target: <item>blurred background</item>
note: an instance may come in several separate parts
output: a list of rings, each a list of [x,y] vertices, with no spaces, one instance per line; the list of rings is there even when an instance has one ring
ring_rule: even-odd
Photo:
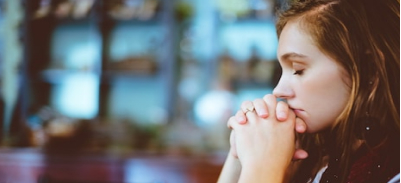
[[[229,131],[226,126],[227,119],[238,110],[242,101],[259,98],[272,91],[280,75],[280,69],[276,57],[277,39],[275,27],[275,10],[283,4],[282,0],[0,0],[0,182],[22,183],[37,182],[171,182],[216,182],[229,148]]]

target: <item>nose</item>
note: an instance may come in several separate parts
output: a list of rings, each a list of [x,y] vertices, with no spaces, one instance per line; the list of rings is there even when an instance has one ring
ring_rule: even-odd
[[[282,76],[279,81],[276,87],[275,87],[273,91],[273,95],[278,98],[284,99],[288,99],[295,96],[293,95],[295,94],[290,85],[290,83],[286,78]]]

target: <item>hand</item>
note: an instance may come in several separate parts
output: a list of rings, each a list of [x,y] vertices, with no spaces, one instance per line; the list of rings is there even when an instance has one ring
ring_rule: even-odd
[[[246,101],[242,103],[241,108],[241,109],[254,108],[258,116],[262,118],[267,118],[269,115],[268,109],[265,101],[266,101],[268,95],[267,95],[262,99],[257,99],[252,102],[250,101]],[[276,114],[275,114],[278,121],[284,121],[288,118],[288,114],[290,110],[288,106],[289,105],[277,105],[276,110]],[[304,159],[308,157],[308,153],[304,150],[299,148],[299,143],[296,143],[296,149],[293,156],[293,160],[299,160]],[[304,133],[306,130],[306,126],[305,122],[301,119],[300,118],[296,118],[295,132],[300,133]],[[239,124],[245,124],[248,122],[245,114],[243,110],[239,110],[236,114],[234,119],[230,119],[232,120],[236,120]],[[231,149],[230,151],[233,156],[237,158],[237,154],[236,150],[235,145],[233,142],[235,138],[235,133],[231,131],[230,141]]]
[[[231,135],[231,143],[236,149],[237,154],[245,173],[240,175],[246,177],[249,175],[267,175],[262,173],[263,172],[270,174],[272,178],[275,177],[279,180],[282,179],[295,151],[295,134],[294,130],[295,126],[295,113],[289,109],[286,121],[280,121],[276,119],[275,115],[270,115],[264,119],[260,117],[253,111],[245,113],[250,123],[244,124],[239,124],[235,119],[235,117],[230,118],[229,125],[235,131]],[[265,97],[268,113],[272,114],[276,113],[276,108],[288,108],[287,104],[281,101],[278,103],[273,95],[269,95]],[[273,166],[265,166],[267,165],[275,165]]]
[[[235,139],[235,135],[234,131],[231,131],[230,136],[230,148],[231,146],[230,151],[230,153],[233,157],[238,158],[236,147]],[[232,119],[234,118],[233,116]]]

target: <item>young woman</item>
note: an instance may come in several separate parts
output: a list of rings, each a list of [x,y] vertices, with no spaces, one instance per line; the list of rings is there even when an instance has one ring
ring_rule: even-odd
[[[278,15],[277,30],[279,36],[278,57],[282,70],[282,76],[272,95],[267,95],[262,99],[244,102],[237,114],[227,122],[232,131],[230,140],[231,148],[218,182],[267,182],[271,183],[286,182],[302,183],[311,182],[335,182],[364,183],[399,182],[400,152],[400,79],[400,0],[308,0],[300,1],[294,0],[288,9]],[[285,100],[277,102],[276,97]]]

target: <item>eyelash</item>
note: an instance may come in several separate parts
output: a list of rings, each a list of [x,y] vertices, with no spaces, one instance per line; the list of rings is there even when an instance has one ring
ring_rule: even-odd
[[[295,75],[302,75],[304,70],[297,70],[292,74]]]

